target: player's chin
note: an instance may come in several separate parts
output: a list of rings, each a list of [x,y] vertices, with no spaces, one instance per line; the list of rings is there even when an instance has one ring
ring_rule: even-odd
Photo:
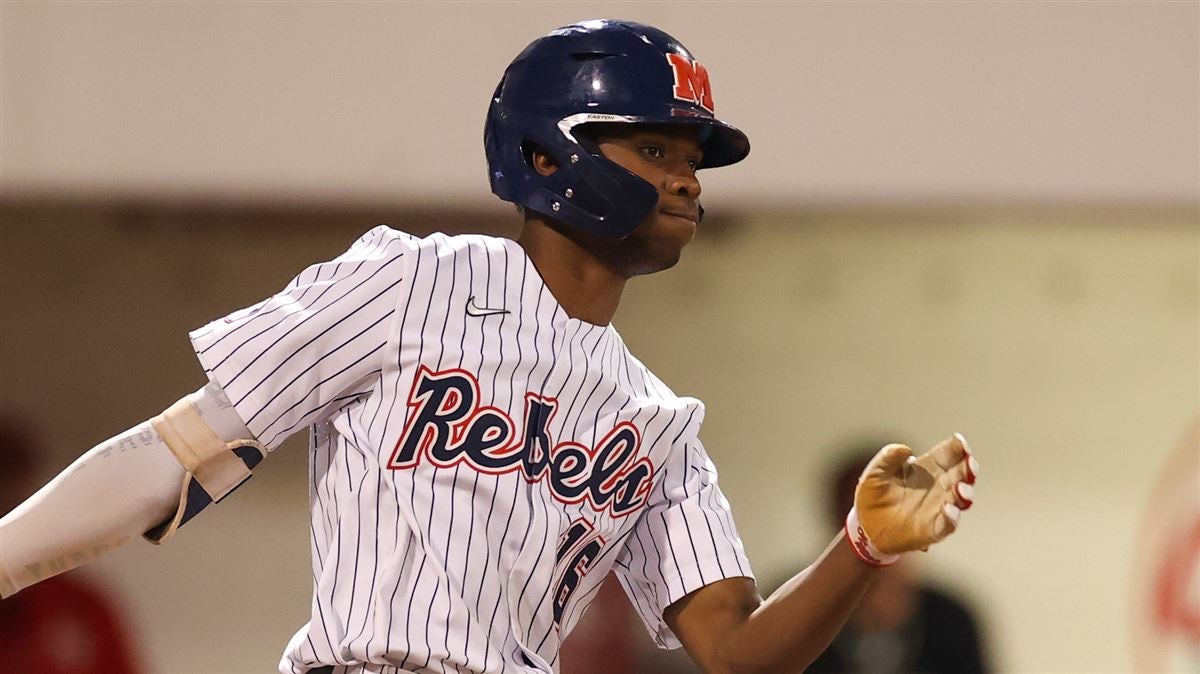
[[[657,223],[655,235],[656,248],[671,261],[669,267],[674,265],[678,260],[681,252],[695,237],[698,228],[697,222],[678,216],[660,213]]]
[[[629,276],[652,274],[675,266],[679,261],[684,247],[695,237],[696,223],[685,219],[660,213],[656,213],[637,229],[633,235],[622,244],[623,254],[625,261],[622,265]]]
[[[660,238],[655,241],[653,245],[647,247],[640,259],[635,273],[639,275],[649,274],[665,270],[675,266],[680,260],[683,248],[688,240],[679,240],[673,241]]]

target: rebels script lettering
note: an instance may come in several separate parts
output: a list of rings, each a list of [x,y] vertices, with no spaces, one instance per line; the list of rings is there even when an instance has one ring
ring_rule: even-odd
[[[415,378],[406,403],[409,409],[405,428],[395,446],[388,467],[394,470],[412,469],[423,460],[444,468],[463,463],[484,474],[501,474],[520,471],[528,482],[546,482],[555,500],[570,504],[585,502],[597,512],[608,510],[614,518],[632,514],[644,505],[652,485],[654,467],[648,457],[638,455],[642,433],[632,422],[619,422],[592,448],[573,441],[553,442],[548,429],[558,406],[558,400],[531,392],[525,393],[524,428],[519,434],[513,421],[501,408],[479,405],[479,385],[474,375],[463,369],[452,369],[434,372],[423,365]]]

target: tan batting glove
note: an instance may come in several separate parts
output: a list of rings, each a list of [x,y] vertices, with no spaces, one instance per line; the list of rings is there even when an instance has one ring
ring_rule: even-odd
[[[957,528],[962,511],[972,507],[974,494],[973,487],[979,469],[962,434],[955,434],[919,457],[914,457],[911,449],[905,445],[891,444],[881,449],[869,463],[859,479],[853,507],[847,517],[846,534],[854,550],[863,561],[876,566],[883,566],[896,562],[900,553],[925,549],[948,536]]]

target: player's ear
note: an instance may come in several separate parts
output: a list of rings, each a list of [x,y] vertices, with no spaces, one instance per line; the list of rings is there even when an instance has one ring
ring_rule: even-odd
[[[531,144],[526,150],[526,159],[529,164],[539,175],[548,176],[557,171],[558,165],[552,156],[537,146]]]

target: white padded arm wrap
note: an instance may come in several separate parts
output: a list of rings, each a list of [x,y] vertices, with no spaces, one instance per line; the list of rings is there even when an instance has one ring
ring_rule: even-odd
[[[150,421],[156,431],[181,464],[201,485],[214,501],[218,501],[251,476],[251,471],[232,451],[233,447],[245,444],[257,445],[249,440],[232,443],[226,443],[207,425],[189,398],[184,398]]]
[[[181,526],[210,504],[221,500],[249,478],[253,467],[267,454],[267,450],[251,436],[224,393],[216,384],[211,383],[199,391],[179,401],[150,422],[187,473],[179,489],[178,506],[172,518],[145,532],[145,539],[157,544],[165,542]]]

